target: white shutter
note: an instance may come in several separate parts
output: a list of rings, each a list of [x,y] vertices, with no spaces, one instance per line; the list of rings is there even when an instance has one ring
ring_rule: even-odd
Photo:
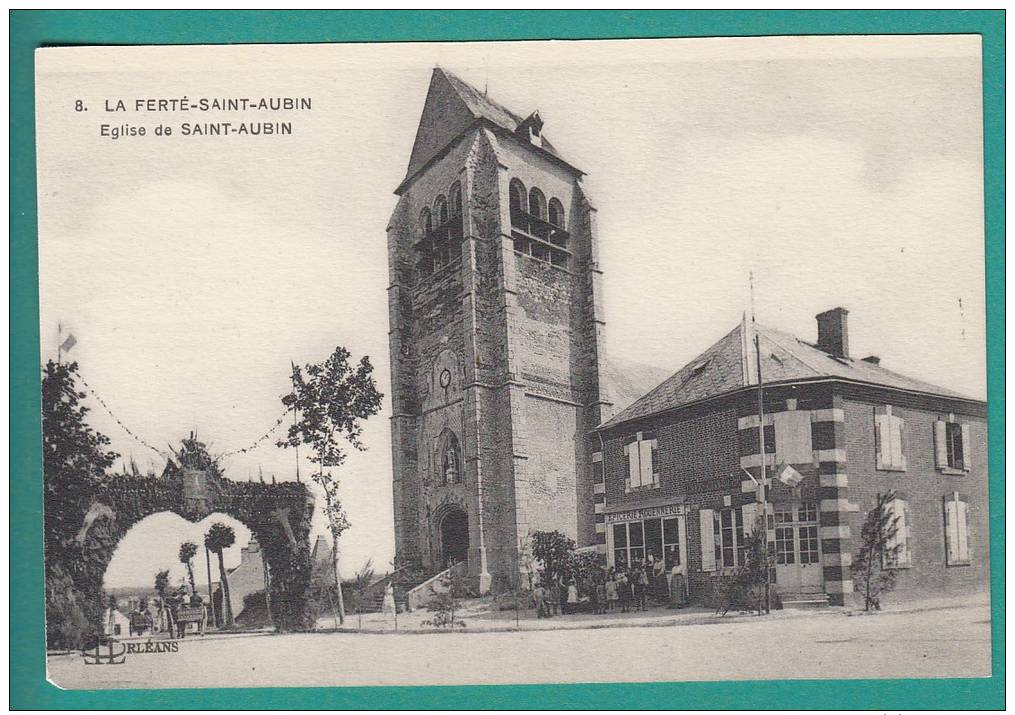
[[[885,414],[876,414],[875,419],[877,442],[876,446],[877,450],[876,460],[878,468],[883,468],[891,466],[891,444],[889,415]]]
[[[968,524],[967,515],[968,511],[967,504],[962,501],[955,502],[956,506],[957,555],[959,560],[967,563],[970,559],[968,544]]]
[[[904,435],[905,423],[903,419],[896,416],[891,416],[892,454],[893,466],[903,469],[906,469],[906,459],[904,445]]]
[[[755,526],[758,503],[749,503],[743,505],[741,508],[742,512],[743,530],[746,537],[752,534]]]
[[[641,480],[641,485],[651,485],[654,483],[652,454],[653,441],[642,441],[638,442]]]
[[[713,527],[714,518],[712,509],[699,509],[701,555],[702,571],[707,572],[711,572],[716,570],[715,554],[715,545]]]
[[[890,510],[893,517],[897,517],[895,524],[896,530],[895,537],[887,542],[889,547],[898,546],[895,556],[896,563],[900,565],[909,564],[911,556],[910,555],[908,539],[908,508],[905,501],[898,499],[894,499],[890,504]]]
[[[954,564],[959,561],[959,557],[958,548],[959,544],[957,506],[958,502],[946,498],[945,505],[945,525],[946,541],[947,563]]]
[[[632,442],[626,446],[629,462],[629,483],[632,488],[640,486],[641,482],[639,446],[637,442]]]
[[[896,500],[898,511],[901,517],[899,524],[899,542],[902,547],[899,552],[901,564],[911,564],[911,555],[909,539],[909,526],[910,516],[907,502],[900,500]]]
[[[776,462],[787,464],[811,463],[813,459],[812,426],[810,412],[804,411],[789,411],[773,414],[773,421],[775,434]]]
[[[939,468],[948,468],[948,455],[946,433],[946,422],[939,420],[934,423],[936,466]]]
[[[961,425],[961,433],[963,460],[963,468],[968,471],[971,465],[970,436],[970,426],[967,422]]]

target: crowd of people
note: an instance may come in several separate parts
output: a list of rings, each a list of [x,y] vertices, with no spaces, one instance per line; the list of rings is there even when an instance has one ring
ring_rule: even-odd
[[[532,593],[538,618],[546,618],[580,612],[591,612],[595,614],[622,613],[647,610],[649,604],[667,606],[671,608],[683,608],[687,603],[687,585],[684,571],[679,565],[667,566],[662,559],[655,559],[650,555],[646,563],[637,562],[628,567],[596,567],[590,577],[581,578],[541,573]]]

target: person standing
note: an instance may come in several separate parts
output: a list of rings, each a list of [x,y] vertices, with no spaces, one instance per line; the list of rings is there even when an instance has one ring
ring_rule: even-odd
[[[572,578],[568,583],[567,592],[567,611],[572,614],[577,612],[578,602],[578,590],[575,582]]]
[[[607,578],[605,585],[606,600],[607,598],[606,607],[607,611],[611,613],[615,611],[617,602],[619,598],[618,585],[613,573],[611,573]]]
[[[560,608],[561,590],[558,582],[555,578],[551,583],[549,590],[549,598],[550,616],[559,615],[560,613]]]
[[[396,605],[394,595],[393,583],[389,580],[385,588],[382,607],[384,619],[386,623],[389,617],[394,620],[397,618],[396,611]]]
[[[670,571],[670,608],[683,608],[686,604],[686,578],[683,565],[674,563]]]
[[[546,591],[540,581],[533,590],[533,598],[536,608],[537,618],[546,618],[546,605],[545,601],[546,597]]]
[[[649,586],[648,568],[640,568],[636,576],[638,580],[637,583],[636,588],[639,592],[638,597],[638,604],[641,610],[643,611],[647,610],[647,597]]]
[[[617,577],[617,587],[621,610],[622,613],[628,613],[630,608],[631,594],[630,583],[626,572],[620,570]]]

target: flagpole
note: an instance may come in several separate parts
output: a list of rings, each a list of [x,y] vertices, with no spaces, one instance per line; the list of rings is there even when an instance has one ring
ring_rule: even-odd
[[[58,358],[57,362],[58,366],[62,364],[62,323],[58,322]]]
[[[769,563],[768,536],[768,517],[767,472],[764,425],[764,392],[760,345],[760,334],[757,328],[755,310],[753,270],[750,274],[750,298],[751,320],[754,337],[757,367],[758,393],[757,399],[758,407],[758,427],[761,470],[761,480],[758,489],[761,507],[761,517],[763,529],[763,555],[765,567],[765,605],[766,613],[771,613],[771,571]]]

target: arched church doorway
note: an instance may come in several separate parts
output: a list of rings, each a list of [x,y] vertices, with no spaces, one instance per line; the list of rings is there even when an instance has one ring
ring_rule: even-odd
[[[440,540],[440,556],[441,564],[446,568],[456,563],[467,561],[469,544],[469,527],[467,514],[459,508],[455,507],[448,510],[439,521],[438,529]]]

